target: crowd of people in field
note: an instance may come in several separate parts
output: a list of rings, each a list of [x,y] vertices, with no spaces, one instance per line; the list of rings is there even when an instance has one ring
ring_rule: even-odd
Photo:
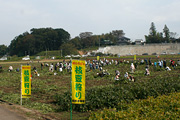
[[[110,60],[103,58],[105,59],[101,60],[97,61],[98,60],[87,61],[87,67],[89,67],[89,71],[92,71],[96,69],[99,69],[99,72],[96,74],[101,77],[102,77],[106,75],[110,75],[111,74],[106,71],[108,70],[103,69],[104,66],[109,65],[114,65],[116,66],[120,64],[125,63],[130,64],[130,70],[125,72],[124,77],[124,78],[134,82],[135,80],[133,73],[134,73],[137,68],[138,70],[138,65],[145,65],[144,75],[150,75],[150,71],[149,68],[152,67],[155,69],[159,68],[167,71],[171,71],[171,67],[173,69],[175,69],[177,65],[180,65],[180,60],[178,60],[175,64],[175,61],[174,60],[170,60],[168,64],[164,58],[164,60],[160,60],[153,62],[152,63],[151,58],[147,59],[141,59],[134,61],[128,61],[124,60],[120,61],[116,60]],[[123,75],[120,75],[120,74],[119,70],[115,70],[115,75],[114,79],[116,80],[120,80],[123,79]],[[120,67],[119,69],[121,69]],[[112,74],[114,73],[110,73]]]
[[[110,75],[114,75],[114,80],[119,80],[126,79],[130,81],[135,81],[135,79],[133,75],[136,70],[137,68],[138,70],[138,65],[145,65],[144,74],[145,75],[150,75],[150,69],[148,68],[152,67],[155,69],[159,69],[157,68],[163,69],[167,71],[171,71],[172,69],[176,69],[176,66],[180,65],[180,60],[175,61],[171,59],[170,61],[163,60],[159,60],[154,62],[152,62],[151,58],[147,59],[139,59],[135,61],[119,60],[112,60],[114,59],[109,60],[105,58],[104,59],[96,60],[89,60],[85,61],[86,65],[86,72],[92,72],[96,70],[97,73],[96,74],[97,77],[102,77]],[[48,71],[53,73],[55,75],[64,71],[69,72],[71,72],[71,61],[67,61],[63,60],[62,62],[52,63],[44,63],[42,62],[38,64],[40,64],[40,68],[41,72],[44,68],[44,67],[48,68]],[[117,67],[118,68],[116,71],[115,69],[115,73],[109,73],[105,66],[107,66],[111,65],[118,66],[119,64],[123,64],[125,63],[131,66],[129,66],[129,71],[125,71],[124,75],[120,73],[119,69],[122,69]],[[35,75],[40,76],[40,75],[37,70],[36,66],[33,66],[32,68],[34,76]],[[15,69],[12,68],[14,67],[10,65],[8,69],[9,72],[11,72]],[[18,67],[15,71],[19,72],[20,71]],[[2,70],[2,66],[0,66],[0,70]]]

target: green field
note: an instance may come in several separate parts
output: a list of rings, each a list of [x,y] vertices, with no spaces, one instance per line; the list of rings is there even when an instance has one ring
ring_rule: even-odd
[[[145,68],[146,64],[140,65],[138,62],[138,66],[134,73],[130,73],[130,64],[133,59],[133,56],[126,57],[108,57],[109,60],[114,59],[121,61],[125,59],[129,61],[129,63],[125,62],[121,63],[117,66],[114,64],[103,67],[103,69],[107,70],[110,74],[109,76],[100,77],[96,74],[100,70],[95,70],[89,71],[87,66],[86,73],[86,105],[73,105],[73,119],[111,119],[117,115],[117,119],[121,118],[124,119],[130,119],[134,118],[141,119],[148,118],[146,119],[151,119],[151,109],[157,112],[157,118],[164,119],[179,119],[180,113],[179,97],[175,97],[176,95],[179,96],[180,88],[180,66],[177,66],[174,70],[171,66],[172,71],[167,71],[162,68],[157,67],[156,70],[153,66],[149,66],[150,76],[144,76]],[[49,72],[49,68],[44,66],[42,71],[40,65],[41,62],[34,61],[33,63],[29,63],[33,69],[35,65],[40,76],[34,75],[32,69],[32,97],[29,99],[23,99],[23,106],[30,109],[40,111],[44,115],[49,116],[53,119],[70,119],[70,76],[71,74],[66,71],[60,72],[56,75],[51,72]],[[22,63],[20,62],[13,62],[9,63],[1,62],[0,64],[3,68],[3,70],[0,74],[0,99],[16,104],[20,104],[20,98],[21,72],[16,72],[15,69],[19,68],[23,65],[27,64],[27,62]],[[166,55],[159,58],[152,56],[137,56],[137,59],[148,58],[152,58],[151,62],[157,61],[160,59],[166,59],[168,67],[170,63],[169,61],[172,57],[176,62],[180,57],[180,55],[176,55],[174,56],[170,55]],[[128,72],[135,77],[135,82],[131,82],[125,79],[124,76],[125,72]],[[173,101],[177,102],[177,104],[173,103],[173,108],[167,104],[164,98],[172,98]],[[115,74],[115,70],[120,70],[120,80],[118,81],[114,80]],[[156,106],[154,109],[150,106],[147,105],[149,100],[158,102],[162,103],[161,106],[157,103],[152,102],[152,104]],[[12,72],[8,72],[8,69],[11,64],[14,69]],[[160,117],[162,116],[158,115],[162,113],[167,115]],[[46,63],[56,63],[57,59],[56,62],[52,61]],[[132,115],[127,114],[132,111]],[[88,59],[93,59],[91,58],[85,58]]]

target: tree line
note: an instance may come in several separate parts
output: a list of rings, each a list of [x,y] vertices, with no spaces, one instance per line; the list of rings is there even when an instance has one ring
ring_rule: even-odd
[[[63,51],[63,55],[74,54],[77,54],[77,52],[75,53],[75,51],[83,49],[87,49],[89,48],[102,46],[111,45],[116,45],[117,41],[118,41],[119,37],[122,37],[126,34],[122,31],[124,30],[113,30],[112,32],[100,35],[93,35],[93,33],[91,32],[83,32],[78,35],[80,36],[77,36],[61,46],[60,45],[60,49]]]
[[[42,51],[51,50],[58,50],[60,45],[67,42],[69,39],[70,41],[70,34],[66,31],[62,29],[43,28],[42,28],[38,29],[33,28],[33,29],[30,30],[30,33],[26,32],[14,38],[11,42],[8,48],[8,51],[9,55],[10,55],[24,56],[26,51],[28,55],[29,54],[33,55],[38,53]]]
[[[145,35],[146,43],[169,43],[176,42],[180,42],[180,39],[177,39],[178,34],[175,32],[170,32],[169,27],[168,29],[167,25],[164,25],[163,32],[158,32],[156,29],[154,22],[153,23],[152,21],[151,26],[149,30],[149,35]]]
[[[12,56],[14,55],[21,56],[30,55],[34,55],[42,51],[62,50],[63,57],[64,55],[73,54],[77,54],[77,50],[84,49],[92,47],[96,47],[100,45],[102,46],[105,45],[115,45],[118,39],[118,37],[125,35],[124,34],[123,30],[115,30],[109,33],[100,35],[95,35],[94,36],[92,32],[85,32],[81,33],[76,37],[72,39],[70,39],[70,34],[66,31],[62,29],[45,28],[41,28],[37,29],[34,28],[30,30],[30,34],[29,32],[25,32],[14,38],[11,42],[9,46],[1,45],[0,46],[0,54],[1,56],[8,53],[8,54]]]
[[[94,36],[92,32],[83,32],[78,35],[80,36],[77,36],[71,39],[69,33],[63,29],[61,28],[56,29],[50,28],[34,28],[29,31],[31,32],[24,32],[24,33],[17,36],[12,40],[9,46],[1,45],[0,46],[0,56],[2,56],[6,54],[13,56],[14,55],[20,56],[31,55],[35,55],[40,52],[43,51],[61,50],[63,56],[70,54],[78,54],[76,50],[86,49],[90,48],[95,47],[110,45],[116,45],[118,41],[120,38],[125,36],[125,34],[123,30],[114,30],[108,33],[99,35],[95,35]],[[178,33],[171,32],[167,26],[166,24],[164,27],[163,32],[157,32],[156,28],[154,23],[152,21],[149,31],[149,35],[145,35],[146,43],[167,43],[172,42],[176,40],[180,43],[180,39],[176,39],[178,35],[176,34]]]

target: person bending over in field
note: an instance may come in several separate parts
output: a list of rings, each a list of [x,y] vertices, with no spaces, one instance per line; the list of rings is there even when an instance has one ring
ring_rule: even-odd
[[[36,70],[36,67],[34,65],[33,70]]]
[[[47,63],[44,64],[46,65],[44,66],[49,67],[49,64]]]
[[[97,76],[102,77],[104,76],[103,72],[99,72],[98,71]]]
[[[170,71],[172,70],[167,66],[165,69],[165,70]]]
[[[134,66],[136,70],[138,66],[138,65],[137,61],[135,61]]]
[[[38,70],[34,70],[34,74],[38,76],[40,76],[37,71]]]
[[[127,71],[124,75],[125,79],[128,79],[129,81],[129,76]]]
[[[166,68],[166,60],[164,58],[163,63],[163,67]]]
[[[128,72],[126,72],[124,76],[124,77],[130,81],[135,82],[135,80],[133,76],[132,75],[128,75]]]
[[[155,60],[154,65],[155,70],[157,67],[157,62]]]
[[[120,74],[119,70],[115,70],[115,79],[114,77],[115,80],[119,80]]]
[[[142,59],[140,63],[141,65],[144,64],[144,59]]]
[[[175,70],[175,61],[171,60],[170,63],[170,64]]]
[[[103,69],[103,74],[106,75],[110,75],[110,73],[106,70],[108,69],[104,70]]]
[[[0,72],[4,71],[3,70],[1,64],[0,67]]]
[[[133,82],[135,82],[135,80],[133,76],[131,75],[129,75],[129,80]]]
[[[177,62],[177,66],[178,64],[180,67],[180,60],[178,60]]]
[[[161,69],[163,65],[162,64],[161,60],[159,60],[158,64]]]
[[[144,60],[146,64],[147,66],[148,64],[148,63],[147,59],[144,59]]]
[[[41,70],[43,70],[44,63],[41,63]]]
[[[99,70],[102,71],[103,69],[101,65],[100,64]]]
[[[69,62],[67,65],[67,72],[71,72],[71,64]]]
[[[135,67],[133,63],[131,63],[130,69],[132,73],[134,73]]]
[[[118,75],[119,74],[120,76],[120,74],[119,70],[115,70],[115,74]]]
[[[119,79],[120,75],[120,74],[118,74],[115,76],[115,80],[121,80]]]
[[[149,65],[152,65],[151,60],[151,58],[149,58]]]
[[[8,70],[9,72],[13,71],[13,67],[11,66],[10,65]]]
[[[49,71],[52,72],[54,71],[54,68],[53,63],[52,63],[49,68]]]
[[[145,75],[150,75],[149,69],[147,67],[145,70]]]
[[[16,70],[16,72],[19,72],[20,71],[18,67]]]

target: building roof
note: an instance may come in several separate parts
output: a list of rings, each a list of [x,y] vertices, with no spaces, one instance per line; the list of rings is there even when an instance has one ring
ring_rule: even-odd
[[[135,42],[143,42],[143,40],[141,39],[136,39]]]
[[[131,39],[126,37],[122,36],[124,37],[119,37],[119,40],[129,40]]]
[[[120,44],[129,44],[130,42],[130,38],[125,37],[123,36],[124,37],[119,37],[117,43]]]

